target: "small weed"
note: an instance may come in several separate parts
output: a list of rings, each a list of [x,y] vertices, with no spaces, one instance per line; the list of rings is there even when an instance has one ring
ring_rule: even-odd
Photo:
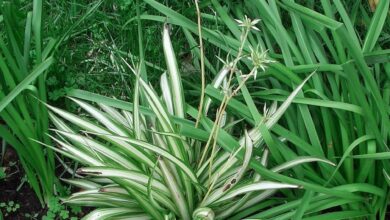
[[[56,219],[71,220],[76,220],[79,218],[71,215],[76,215],[81,212],[81,208],[77,206],[66,206],[60,202],[60,200],[58,197],[54,197],[48,201],[48,206],[49,208],[45,216],[42,217],[42,220],[52,220]]]
[[[36,213],[25,213],[24,216],[25,218],[30,219],[38,219],[38,215],[40,214]]]
[[[6,167],[0,167],[0,180],[4,179],[6,177],[5,168]]]
[[[11,214],[15,212],[20,208],[20,204],[16,203],[13,201],[10,201],[6,202],[1,202],[0,205],[0,210],[1,208],[4,212],[4,216],[6,217]]]

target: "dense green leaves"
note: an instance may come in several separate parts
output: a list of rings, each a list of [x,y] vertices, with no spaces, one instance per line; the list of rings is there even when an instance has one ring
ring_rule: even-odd
[[[41,141],[47,144],[51,143],[45,134],[49,126],[48,117],[45,107],[39,101],[46,101],[46,93],[45,76],[54,61],[54,57],[42,57],[42,52],[51,47],[42,44],[41,28],[42,18],[42,1],[34,0],[32,11],[28,12],[26,18],[17,16],[16,3],[12,2],[2,2],[0,7],[3,31],[0,39],[0,119],[4,121],[6,125],[0,125],[1,129],[0,136],[16,150],[28,180],[35,192],[42,205],[50,199],[54,194],[55,185],[60,186],[56,179],[54,172],[54,156],[50,149],[46,150],[32,139]],[[24,36],[18,31],[24,30]],[[35,56],[31,55],[35,52]]]
[[[44,1],[34,0],[31,5],[32,9],[23,20],[9,1],[2,2],[0,22],[5,31],[0,40],[0,116],[5,125],[0,125],[0,136],[16,149],[31,185],[42,202],[55,192],[59,186],[54,177],[54,161],[55,155],[72,177],[63,181],[83,190],[63,199],[66,203],[96,207],[85,219],[322,219],[386,219],[390,181],[389,148],[390,118],[389,17],[389,0],[380,0],[375,10],[368,11],[367,1],[295,1],[291,0],[203,1],[196,5],[191,1],[175,5],[170,1],[147,0],[113,4],[113,19],[127,19],[120,25],[125,45],[116,44],[118,34],[109,35],[112,43],[101,42],[108,51],[107,60],[100,60],[91,52],[86,53],[88,59],[115,67],[113,72],[121,76],[121,98],[117,99],[77,89],[67,91],[66,110],[47,103],[46,76],[54,62],[54,51],[69,39],[69,34],[99,7],[104,1],[98,1],[57,40],[44,37]],[[156,34],[158,41],[149,41],[149,24],[157,25],[163,32]],[[120,18],[118,8],[135,8],[135,17]],[[90,34],[88,28],[77,33],[86,34],[94,41],[95,33]],[[65,157],[77,162],[71,170]],[[152,46],[156,57],[148,57]],[[49,118],[56,128],[49,130]],[[109,82],[111,87],[118,87],[117,83]],[[160,47],[151,42],[161,42]],[[128,30],[136,30],[134,35]]]
[[[246,85],[241,90],[241,95],[230,101],[227,106],[228,111],[253,126],[259,124],[259,117],[253,103],[258,106],[276,101],[286,101],[292,85],[296,85],[303,79],[302,75],[317,71],[308,84],[303,87],[303,93],[299,93],[283,116],[281,122],[269,130],[262,128],[261,132],[271,152],[271,161],[278,164],[287,158],[292,160],[298,156],[312,156],[325,157],[337,165],[336,170],[322,163],[319,167],[307,166],[293,170],[299,180],[303,180],[304,184],[314,181],[329,187],[345,186],[338,189],[346,190],[355,182],[363,182],[369,184],[358,188],[362,192],[372,187],[382,187],[389,172],[388,156],[389,134],[389,105],[388,94],[382,89],[387,87],[389,82],[388,56],[382,48],[386,44],[380,36],[388,34],[388,13],[389,1],[381,1],[373,13],[368,12],[364,1],[357,1],[349,8],[348,2],[323,0],[317,5],[311,2],[300,3],[288,0],[278,1],[253,1],[225,4],[220,1],[210,1],[212,6],[229,33],[222,33],[205,28],[203,36],[208,42],[225,51],[234,54],[239,50],[239,45],[233,42],[240,41],[236,26],[229,17],[241,19],[246,16],[252,19],[261,19],[261,32],[252,32],[247,45],[253,47],[259,44],[270,51],[270,56],[280,62],[271,65],[259,79]],[[343,211],[323,215],[319,214],[319,218],[342,218],[347,215],[361,217],[373,214],[383,219],[387,204],[387,199],[378,199],[378,204],[369,205],[359,202],[347,208],[342,198],[333,198],[335,207],[340,207]],[[317,208],[311,203],[322,189],[309,185],[310,193],[305,193],[303,204],[308,204],[296,212],[286,205],[281,204],[274,209],[286,207],[285,211],[268,215],[258,214],[257,218],[267,218],[288,219],[294,216],[305,219],[310,218],[325,209]],[[192,30],[196,26],[167,7],[152,0],[148,0],[147,3],[168,18],[168,22]],[[210,84],[206,90],[207,95],[216,103],[223,103],[223,95]],[[285,178],[269,173],[256,164],[256,171],[265,176],[279,180],[289,181]],[[228,146],[232,153],[235,146],[223,140],[226,136],[221,135],[221,140],[217,143]],[[260,212],[256,207],[262,207],[264,213],[268,213],[261,203],[244,213]],[[145,15],[144,19],[160,21],[158,17],[151,18]],[[236,154],[240,159],[244,159],[243,154]],[[222,43],[215,36],[226,40]],[[339,193],[351,199],[348,194]],[[250,69],[251,63],[245,63]],[[363,19],[357,14],[364,14]]]
[[[104,197],[104,192],[114,184],[120,192],[135,200],[147,215],[157,219],[163,218],[156,210],[162,210],[165,216],[173,214],[185,219],[190,219],[192,212],[197,213],[204,207],[211,207],[213,215],[224,217],[235,214],[243,206],[266,198],[261,196],[262,191],[272,194],[278,189],[299,188],[298,185],[263,180],[257,175],[253,179],[248,175],[252,170],[249,165],[254,163],[254,156],[266,148],[256,127],[249,132],[244,132],[240,142],[236,141],[233,136],[222,129],[217,137],[218,150],[207,151],[203,146],[214,134],[210,129],[213,123],[205,115],[200,118],[201,128],[195,128],[194,123],[185,118],[185,112],[194,117],[199,114],[189,105],[185,106],[173,100],[181,95],[181,81],[173,61],[167,60],[173,63],[170,69],[169,81],[163,74],[161,85],[170,92],[163,92],[163,99],[159,97],[154,89],[143,80],[134,69],[130,69],[136,76],[136,83],[146,99],[143,106],[116,100],[79,90],[70,91],[69,95],[98,103],[101,109],[79,99],[69,98],[92,117],[92,121],[57,108],[48,105],[49,109],[58,116],[49,114],[58,130],[53,130],[58,137],[51,137],[60,146],[55,151],[82,163],[85,167],[79,168],[77,174],[88,175],[88,181],[68,180],[67,182],[79,186]],[[257,118],[260,127],[272,128],[280,119],[312,74],[305,78],[278,108],[272,109],[263,119],[252,99],[247,96],[247,101],[252,103],[251,108]],[[327,160],[314,157],[307,157],[296,161],[292,161],[267,172],[272,173],[290,169],[303,163],[320,161],[333,164]],[[213,83],[214,89],[219,89],[231,69],[224,67]],[[76,202],[83,199],[89,200],[91,195],[78,193],[70,197],[67,202]],[[89,215],[114,216],[113,209],[98,209]],[[162,36],[168,45],[166,56],[173,60],[173,52],[169,45],[168,36]],[[226,214],[218,207],[222,204],[236,207]],[[209,98],[206,103],[204,112],[210,111],[213,100]],[[240,88],[249,96],[249,92],[243,87],[245,82],[239,79],[240,84],[236,91]],[[134,114],[139,114],[139,124],[133,123]],[[102,176],[111,180],[103,183],[96,180]],[[78,126],[80,131],[78,135],[69,127]],[[125,215],[132,218],[137,214],[129,212]],[[243,163],[235,157],[243,154]],[[105,202],[96,200],[93,204],[101,204]],[[199,137],[200,141],[191,140],[192,137]],[[252,115],[248,114],[247,120],[252,121]],[[195,152],[199,146],[202,153]],[[242,57],[238,57],[235,62],[239,62]],[[233,104],[238,101],[230,98]],[[229,81],[233,76],[230,72]],[[125,204],[118,207],[126,208]],[[68,122],[74,126],[67,126]],[[294,179],[287,178],[294,183]],[[230,112],[225,112],[231,117]],[[260,148],[255,151],[254,147]]]

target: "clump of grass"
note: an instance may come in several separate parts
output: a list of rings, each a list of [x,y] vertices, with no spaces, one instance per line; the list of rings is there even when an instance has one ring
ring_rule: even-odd
[[[16,150],[29,183],[43,206],[56,194],[62,194],[63,190],[55,174],[55,163],[53,151],[43,147],[35,141],[51,144],[50,138],[45,134],[48,133],[49,121],[47,110],[40,102],[47,102],[47,75],[54,62],[54,54],[73,28],[89,15],[88,12],[63,34],[56,39],[48,37],[43,30],[46,24],[42,21],[44,1],[35,0],[23,6],[19,1],[0,1],[1,21],[2,31],[0,37],[0,68],[2,73],[0,77],[0,119],[6,123],[0,125],[0,137]],[[97,2],[89,11],[90,14],[101,3]]]
[[[27,13],[27,16],[21,15],[16,2],[2,1],[0,7],[3,20],[2,25],[5,34],[0,36],[0,67],[2,73],[0,77],[0,117],[7,125],[0,125],[0,136],[16,150],[29,182],[36,194],[42,204],[54,195],[54,186],[56,179],[54,172],[54,155],[51,150],[43,148],[31,139],[39,140],[47,144],[51,143],[48,137],[44,134],[48,132],[48,128],[49,122],[46,108],[39,104],[39,100],[46,101],[46,89],[45,80],[47,71],[54,61],[52,54],[54,41],[50,40],[45,46],[43,43],[41,30],[42,22],[42,1],[33,1],[32,10]]]

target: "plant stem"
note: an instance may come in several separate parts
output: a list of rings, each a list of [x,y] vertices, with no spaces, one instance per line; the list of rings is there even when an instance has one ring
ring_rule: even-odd
[[[201,23],[201,15],[198,3],[198,0],[194,0],[196,8],[197,14],[198,29],[199,43],[200,52],[201,72],[201,94],[200,101],[198,109],[198,115],[196,120],[195,127],[198,127],[199,123],[201,117],[203,112],[203,108],[205,92],[205,75],[204,56],[204,51],[202,38]]]

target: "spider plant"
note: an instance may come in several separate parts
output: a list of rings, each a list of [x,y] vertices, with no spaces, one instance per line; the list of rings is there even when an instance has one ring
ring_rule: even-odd
[[[300,4],[293,0],[251,0],[238,2],[213,0],[203,4],[203,8],[212,7],[217,15],[203,13],[203,19],[212,21],[218,25],[202,29],[203,38],[223,51],[236,55],[240,53],[241,33],[233,18],[242,19],[246,17],[261,19],[256,26],[262,31],[248,33],[248,43],[241,49],[247,53],[258,46],[269,50],[269,54],[276,62],[270,64],[266,71],[255,80],[247,83],[247,90],[235,99],[248,105],[244,108],[237,105],[236,113],[244,115],[244,111],[255,116],[249,95],[254,99],[255,105],[286,100],[292,85],[299,83],[302,74],[306,74],[316,70],[311,82],[306,85],[293,101],[298,104],[288,109],[279,124],[268,131],[264,130],[271,139],[265,141],[271,152],[270,162],[280,163],[285,158],[291,158],[291,153],[301,156],[313,156],[324,157],[338,165],[335,169],[323,166],[317,169],[307,165],[297,173],[299,179],[305,182],[315,182],[327,187],[353,193],[361,199],[350,200],[343,196],[337,197],[322,194],[315,190],[308,189],[294,201],[277,205],[265,202],[260,203],[245,211],[245,215],[238,215],[234,217],[238,219],[250,213],[255,214],[250,218],[267,219],[307,219],[316,218],[333,219],[354,218],[385,219],[388,204],[389,150],[389,79],[390,73],[388,44],[382,30],[388,30],[388,13],[390,0],[380,1],[373,13],[368,11],[367,1],[347,1],[333,0],[310,1]],[[144,1],[164,15],[141,15],[142,19],[165,21],[182,27],[188,39],[193,39],[193,34],[198,35],[197,24],[184,16],[153,0]],[[224,98],[210,85],[206,90],[206,94],[221,102]],[[229,34],[223,34],[216,28],[228,30]],[[194,56],[200,59],[198,51],[194,49]],[[332,213],[331,207],[337,207],[337,211]],[[214,69],[206,65],[211,73]],[[363,197],[370,198],[366,201]]]
[[[248,131],[244,128],[238,131],[234,128],[238,120],[254,121],[251,113],[247,111],[248,106],[236,101],[234,96],[242,92],[251,100],[245,89],[245,82],[256,75],[259,65],[254,65],[247,75],[238,70],[238,63],[253,60],[253,55],[243,54],[225,65],[210,86],[216,90],[218,95],[225,95],[224,101],[220,103],[214,99],[206,97],[200,118],[197,109],[186,103],[181,77],[169,35],[168,27],[164,25],[163,38],[164,53],[167,65],[167,71],[161,75],[161,96],[146,82],[140,76],[140,71],[126,63],[134,76],[135,86],[140,92],[134,91],[134,104],[80,90],[74,90],[69,93],[70,99],[87,114],[79,115],[48,105],[50,118],[56,128],[52,130],[51,138],[57,144],[47,147],[84,165],[76,171],[77,178],[65,179],[66,182],[82,189],[63,201],[67,203],[96,207],[85,219],[176,219],[223,219],[233,216],[262,201],[277,203],[287,200],[294,193],[293,189],[300,191],[302,187],[328,192],[325,188],[312,184],[308,184],[280,174],[307,162],[319,162],[325,166],[330,166],[334,164],[320,157],[303,157],[287,158],[278,164],[267,164],[272,150],[264,143],[273,140],[267,132],[265,137],[261,131],[271,129],[278,121],[313,73],[301,81],[282,104],[278,108],[276,103],[265,109],[264,116],[255,108],[250,109],[259,119],[258,123]],[[246,115],[234,114],[231,108],[242,107]],[[251,28],[243,27],[242,45],[245,44],[247,34]],[[213,121],[208,115],[217,110],[221,119]],[[279,189],[283,189],[281,196],[269,200]],[[137,100],[142,93],[146,100],[141,106]],[[264,55],[261,63],[264,69],[269,62]],[[193,120],[199,120],[199,127]],[[269,175],[277,180],[270,180]],[[265,172],[264,176],[259,173]]]

